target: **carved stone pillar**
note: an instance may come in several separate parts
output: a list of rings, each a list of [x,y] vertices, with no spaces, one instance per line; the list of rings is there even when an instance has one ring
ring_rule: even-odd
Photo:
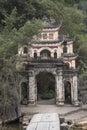
[[[63,79],[62,75],[63,77],[62,73],[62,69],[61,67],[58,71],[57,69],[56,82],[56,104],[59,105],[64,105],[64,93],[63,83]]]
[[[51,58],[54,58],[54,52],[51,52]]]
[[[36,99],[36,91],[35,93],[36,88],[34,87],[36,86],[35,82],[36,84],[35,80],[35,76],[34,71],[30,70],[29,73],[29,104],[33,104],[34,106]]]
[[[77,82],[78,78],[77,80],[77,75],[74,75],[73,78],[73,105],[78,106],[79,105],[78,98],[78,82],[77,84],[78,80]]]
[[[40,52],[38,50],[37,55],[39,58],[40,56]]]

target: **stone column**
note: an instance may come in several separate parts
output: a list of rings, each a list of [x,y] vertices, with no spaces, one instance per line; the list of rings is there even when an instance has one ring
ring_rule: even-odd
[[[51,54],[51,58],[54,58],[54,52],[52,50]]]
[[[40,57],[40,52],[38,50],[37,55],[37,57]]]
[[[78,86],[77,81],[78,83],[77,79],[77,75],[74,75],[73,78],[73,103],[76,107],[77,106],[79,105],[78,98]]]
[[[63,83],[63,79],[62,75],[63,77],[62,73],[62,69],[61,67],[58,71],[57,69],[56,82],[56,104],[59,105],[64,105],[64,93]]]
[[[35,90],[35,85],[36,87],[35,82],[35,76],[34,71],[30,70],[29,73],[29,104],[30,104],[34,105],[36,100],[36,98],[35,93],[36,95]]]

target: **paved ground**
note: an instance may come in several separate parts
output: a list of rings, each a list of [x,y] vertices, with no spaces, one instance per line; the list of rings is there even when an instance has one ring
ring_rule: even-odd
[[[57,113],[64,117],[65,117],[66,120],[71,120],[75,121],[83,118],[87,119],[87,105],[83,105],[82,107],[75,107],[71,105],[65,105],[61,107],[57,106],[54,104],[52,104],[51,106],[50,101],[48,103],[43,101],[44,102],[39,102],[39,104],[35,106],[22,106],[21,109],[22,113],[24,113],[27,115],[25,116],[32,115],[38,113]]]
[[[24,113],[28,114],[29,112],[29,114],[42,113],[48,113],[49,112],[50,113],[55,112],[61,114],[65,114],[69,113],[73,111],[77,111],[81,108],[79,107],[67,106],[69,105],[65,106],[59,107],[55,105],[42,105],[38,104],[37,106],[22,106],[21,111]]]

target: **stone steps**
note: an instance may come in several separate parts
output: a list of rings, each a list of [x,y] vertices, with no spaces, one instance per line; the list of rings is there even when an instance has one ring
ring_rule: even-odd
[[[81,108],[79,108],[65,113],[64,114],[60,114],[60,116],[67,116],[78,112],[81,111]]]
[[[31,114],[27,114],[23,117],[22,122],[23,126],[26,127],[29,123],[31,119],[34,114],[30,115]]]
[[[75,122],[85,117],[87,117],[87,111],[81,110],[77,110],[79,111],[75,111],[68,114],[68,113],[65,115],[64,116],[66,121],[71,120]]]

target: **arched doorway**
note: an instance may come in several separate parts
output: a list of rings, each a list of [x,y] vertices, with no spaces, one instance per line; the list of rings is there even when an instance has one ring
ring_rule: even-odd
[[[28,87],[26,82],[23,82],[21,85],[21,104],[26,105],[28,104]]]
[[[67,104],[71,104],[71,83],[69,81],[65,81],[64,85],[65,91],[65,103]]]
[[[46,50],[42,50],[40,54],[41,58],[44,59],[48,59],[52,56],[51,55],[50,51],[45,49]]]
[[[65,44],[63,48],[63,53],[67,53],[67,46]]]
[[[54,104],[55,102],[55,79],[54,75],[48,72],[41,72],[36,76],[37,84],[37,99],[38,103],[40,101],[44,102],[42,101],[46,101],[45,104],[47,101],[48,100],[49,100],[48,104]]]
[[[57,58],[57,52],[54,52],[54,58]]]
[[[38,53],[34,52],[34,58],[37,59],[37,54]]]
[[[23,53],[26,54],[28,53],[28,47],[24,47]]]

